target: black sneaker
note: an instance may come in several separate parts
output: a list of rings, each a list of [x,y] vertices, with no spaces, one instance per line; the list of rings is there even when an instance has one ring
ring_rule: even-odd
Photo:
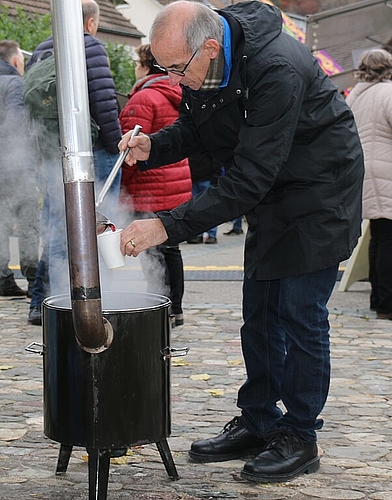
[[[240,417],[236,417],[225,425],[221,434],[213,438],[195,441],[191,446],[189,453],[190,458],[198,462],[217,462],[230,460],[248,456],[256,456],[264,447],[267,441],[250,433],[244,426]]]
[[[119,458],[126,455],[128,450],[127,446],[122,448],[114,448],[110,449],[110,458]]]
[[[17,298],[26,297],[27,293],[26,291],[22,289],[15,283],[15,284],[9,287],[5,288],[0,288],[0,296],[10,298]]]
[[[180,314],[175,314],[174,322],[175,326],[182,326],[184,323],[184,317],[182,313]]]
[[[39,307],[31,307],[28,316],[28,323],[32,324],[33,325],[41,326],[42,324],[42,315],[41,308]]]
[[[231,236],[235,235],[240,235],[244,233],[245,232],[241,229],[239,230],[233,229],[229,230],[231,231],[225,232],[222,234]]]
[[[305,441],[298,436],[290,429],[285,428],[270,433],[270,438],[265,448],[252,460],[246,463],[240,475],[245,479],[256,482],[269,483],[288,481],[304,473],[308,474],[317,471],[320,464],[317,443]]]
[[[187,240],[187,243],[190,244],[198,244],[203,243],[203,236],[197,236],[197,237]]]

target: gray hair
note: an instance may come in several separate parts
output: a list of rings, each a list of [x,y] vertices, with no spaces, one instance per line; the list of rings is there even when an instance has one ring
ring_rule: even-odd
[[[6,62],[10,62],[11,58],[19,53],[19,49],[20,49],[19,45],[16,41],[10,40],[1,40],[0,43],[0,60],[2,60]]]
[[[368,82],[377,82],[385,80],[390,80],[392,77],[392,54],[383,49],[375,49],[363,53],[360,59],[358,69],[355,73],[355,77],[357,81]]]
[[[178,26],[181,31],[189,52],[193,52],[200,48],[205,41],[209,39],[215,39],[221,44],[223,39],[223,25],[218,13],[205,5],[198,2],[193,2],[189,1],[190,6],[193,10],[193,15],[184,21],[178,20]],[[161,39],[164,35],[167,24],[173,22],[173,14],[170,8],[178,2],[174,2],[165,7],[159,12],[154,21],[150,31],[150,40],[157,39]]]
[[[88,19],[92,18],[94,19],[96,23],[98,23],[100,11],[99,9],[99,5],[94,1],[96,0],[83,0],[82,3],[82,9],[83,23],[85,23]]]

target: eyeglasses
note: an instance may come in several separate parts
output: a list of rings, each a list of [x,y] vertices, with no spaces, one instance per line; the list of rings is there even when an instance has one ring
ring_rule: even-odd
[[[162,71],[174,74],[174,75],[184,77],[186,71],[199,50],[199,47],[193,54],[188,62],[187,62],[182,70],[176,69],[177,68],[168,69],[161,66],[155,61],[153,62],[153,66],[156,67]]]

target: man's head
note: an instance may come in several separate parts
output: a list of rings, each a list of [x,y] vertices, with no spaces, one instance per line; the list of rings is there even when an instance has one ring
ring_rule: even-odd
[[[150,32],[151,48],[157,63],[167,70],[172,84],[182,83],[194,90],[199,90],[205,80],[211,61],[217,57],[220,51],[222,36],[222,21],[217,13],[203,4],[195,2],[183,1],[177,1],[166,6],[156,17]]]
[[[99,16],[100,14],[99,7],[95,0],[82,0],[82,10],[84,31],[88,33],[93,36],[95,36],[97,32],[99,23]]]
[[[21,76],[24,74],[24,57],[17,42],[10,40],[2,40],[0,43],[0,59],[8,63],[15,68]]]

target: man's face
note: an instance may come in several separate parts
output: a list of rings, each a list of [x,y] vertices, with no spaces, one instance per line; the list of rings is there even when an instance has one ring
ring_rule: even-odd
[[[183,40],[177,39],[172,40],[163,36],[163,39],[151,44],[151,49],[158,64],[168,72],[169,80],[172,86],[180,83],[196,91],[200,89],[205,79],[212,59],[211,54],[210,40],[206,41],[197,51],[189,53],[184,48],[186,45]],[[175,74],[178,72],[183,72],[183,74]]]
[[[17,70],[20,75],[23,76],[24,72],[25,64],[25,62],[23,54],[19,49],[18,52],[14,60],[14,66]]]

